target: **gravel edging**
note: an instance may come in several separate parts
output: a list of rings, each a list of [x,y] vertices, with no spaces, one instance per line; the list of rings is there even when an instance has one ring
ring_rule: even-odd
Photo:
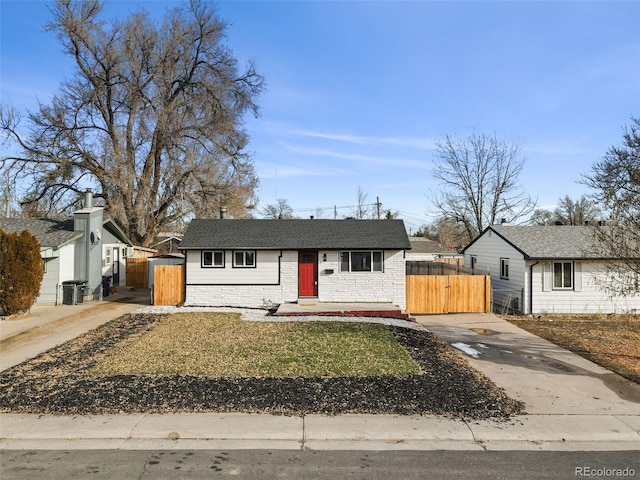
[[[179,313],[204,312],[240,313],[243,320],[258,322],[291,322],[322,321],[376,323],[390,326],[394,326],[416,330],[427,331],[426,327],[414,322],[400,319],[385,317],[367,317],[328,315],[285,315],[279,316],[269,315],[268,310],[258,309],[252,309],[236,307],[188,307],[166,306],[148,306],[134,311],[133,313],[150,314],[174,314]]]
[[[124,375],[97,377],[86,372],[115,345],[133,335],[142,335],[165,315],[147,311],[123,316],[0,374],[0,412],[25,413],[72,414],[205,412],[236,412],[282,414],[286,415],[362,413],[399,414],[433,414],[470,419],[503,418],[522,413],[523,403],[511,399],[486,377],[474,370],[445,343],[423,328],[415,329],[389,325],[389,329],[422,370],[422,374],[403,377],[389,376],[365,377],[297,378],[220,378],[189,376],[158,376]],[[326,321],[327,317],[319,316],[318,320]],[[262,320],[273,321],[273,317],[267,317]]]

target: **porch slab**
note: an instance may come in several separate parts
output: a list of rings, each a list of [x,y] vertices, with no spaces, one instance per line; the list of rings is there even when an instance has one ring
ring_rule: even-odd
[[[409,315],[396,305],[389,303],[365,303],[356,302],[352,303],[330,302],[310,302],[305,301],[297,303],[284,303],[280,305],[274,315],[277,316],[301,316],[308,315],[341,316],[354,316],[375,317],[394,318],[406,320],[410,319]]]

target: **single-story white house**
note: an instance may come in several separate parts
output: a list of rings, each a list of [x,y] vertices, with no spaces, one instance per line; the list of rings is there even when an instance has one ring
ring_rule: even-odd
[[[103,217],[104,208],[93,206],[93,196],[89,190],[85,195],[84,207],[76,211],[71,219],[59,219],[20,217],[0,218],[0,229],[6,232],[21,232],[25,230],[35,236],[40,243],[44,274],[39,296],[36,300],[36,304],[63,304],[63,282],[74,281],[86,282],[83,298],[78,298],[77,302],[102,299],[102,276],[112,277],[112,286],[126,286],[126,257],[133,251],[131,242],[116,223],[112,219]]]
[[[493,293],[494,311],[505,312],[515,311],[523,314],[560,313],[576,314],[595,313],[623,313],[640,311],[640,295],[622,297],[609,295],[602,287],[607,275],[605,267],[610,260],[596,253],[593,226],[519,226],[502,224],[488,227],[463,250],[466,266],[490,271]]]
[[[390,303],[405,309],[405,251],[411,248],[402,220],[340,220],[300,219],[284,220],[232,219],[195,219],[188,226],[180,246],[186,257],[185,278],[185,306],[231,306],[260,308],[267,305],[313,299],[319,302],[376,302]]]

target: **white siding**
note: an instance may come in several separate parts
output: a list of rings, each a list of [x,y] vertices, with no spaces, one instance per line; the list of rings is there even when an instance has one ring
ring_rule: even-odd
[[[40,290],[40,294],[36,300],[36,304],[58,304],[62,303],[62,289],[61,282],[67,280],[73,280],[74,270],[74,254],[75,248],[73,243],[62,247],[58,252],[58,257],[45,260],[46,262],[46,272],[44,275]]]
[[[553,289],[552,283],[549,288],[545,288],[543,271],[550,271],[552,262],[541,262],[533,267],[533,305],[532,312],[537,314],[550,313],[582,314],[589,313],[624,313],[632,311],[640,311],[640,295],[629,297],[611,297],[600,286],[606,277],[602,263],[596,262],[580,261],[580,268],[576,270],[575,275],[581,277],[574,279],[575,285],[579,284],[581,288],[569,290],[563,290]],[[548,275],[547,281],[552,281],[552,276]]]
[[[46,265],[43,279],[41,285],[39,295],[36,300],[36,304],[55,304],[57,299],[56,292],[59,283],[60,265],[60,260],[57,256],[56,258],[43,259]]]
[[[487,232],[465,251],[465,265],[471,265],[471,256],[475,256],[477,260],[475,267],[479,270],[489,271],[491,277],[493,310],[498,313],[506,313],[513,309],[521,311],[526,302],[525,274],[526,266],[523,256],[520,252],[491,231]],[[501,258],[509,260],[509,279],[500,278]]]
[[[231,251],[225,252],[225,268],[201,268],[201,251],[188,251],[186,257],[186,293],[185,306],[230,306],[259,308],[270,302],[276,304],[297,301],[298,255],[297,251],[258,251],[256,257],[256,268],[232,268]]]
[[[187,284],[212,284],[245,285],[268,284],[275,285],[279,283],[280,261],[281,251],[256,251],[256,266],[246,268],[242,267],[234,268],[232,261],[233,251],[225,251],[225,268],[202,268],[201,263],[201,251],[187,251],[186,266]]]

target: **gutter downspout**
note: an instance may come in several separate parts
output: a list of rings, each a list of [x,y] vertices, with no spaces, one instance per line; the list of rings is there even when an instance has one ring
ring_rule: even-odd
[[[533,315],[533,268],[541,262],[537,261],[534,264],[530,265],[529,270],[530,270],[529,281],[529,314]]]

